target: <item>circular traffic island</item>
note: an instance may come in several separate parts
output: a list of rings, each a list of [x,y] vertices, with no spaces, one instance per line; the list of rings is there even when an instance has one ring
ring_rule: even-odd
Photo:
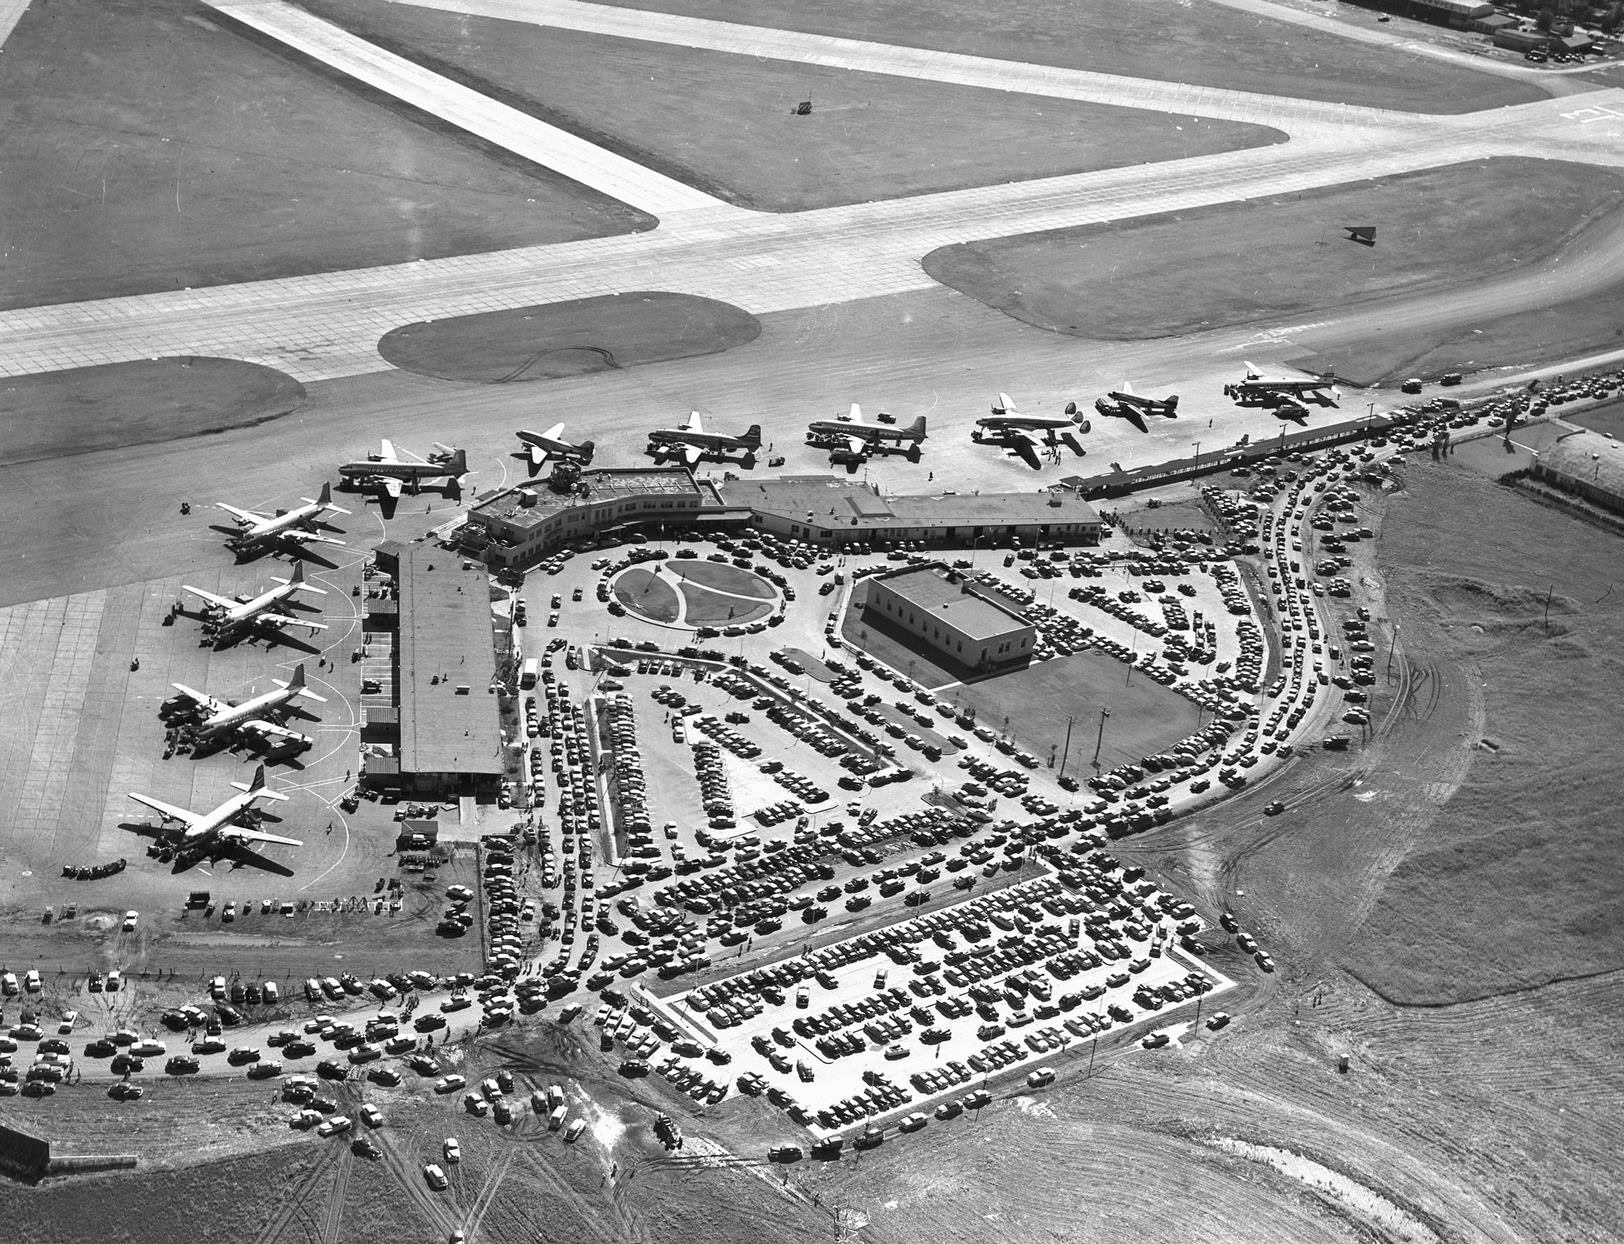
[[[689,559],[669,559],[653,564],[629,566],[611,578],[611,597],[630,615],[657,625],[721,631],[733,627],[743,627],[767,620],[782,612],[784,598],[775,585],[754,572],[729,564]]]

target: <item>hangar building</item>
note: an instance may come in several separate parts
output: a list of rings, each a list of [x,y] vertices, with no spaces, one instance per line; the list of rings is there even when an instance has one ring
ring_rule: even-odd
[[[970,580],[959,580],[938,564],[899,571],[869,579],[865,616],[875,615],[919,640],[952,663],[983,672],[1024,664],[1030,660],[1037,632],[1031,621],[980,592]]]

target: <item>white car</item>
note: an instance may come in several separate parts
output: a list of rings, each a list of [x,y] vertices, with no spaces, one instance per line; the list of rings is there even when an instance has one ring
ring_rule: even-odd
[[[59,1035],[67,1035],[73,1032],[78,1016],[78,1011],[70,1009],[64,1012],[59,1023],[58,1030]]]
[[[375,1105],[369,1103],[362,1106],[358,1113],[363,1123],[370,1128],[377,1128],[383,1126],[383,1116]]]
[[[454,1164],[460,1162],[461,1153],[459,1141],[453,1137],[449,1137],[444,1140],[443,1149],[446,1162]]]
[[[431,1189],[437,1190],[444,1190],[448,1185],[448,1181],[444,1171],[438,1164],[430,1163],[423,1167],[424,1176]]]
[[[131,932],[136,930],[139,918],[139,913],[133,910],[129,910],[124,913],[122,925],[123,932]]]

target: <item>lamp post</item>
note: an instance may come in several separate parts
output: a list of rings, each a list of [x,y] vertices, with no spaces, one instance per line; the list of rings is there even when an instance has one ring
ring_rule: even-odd
[[[1067,757],[1069,753],[1069,747],[1074,721],[1072,716],[1068,714],[1068,724],[1063,747],[1058,777],[1062,778],[1065,776]]]

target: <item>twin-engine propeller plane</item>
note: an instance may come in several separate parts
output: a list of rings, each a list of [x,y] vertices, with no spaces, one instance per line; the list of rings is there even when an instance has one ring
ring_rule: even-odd
[[[595,443],[590,440],[574,443],[561,439],[566,425],[560,421],[541,433],[519,429],[515,434],[526,448],[531,476],[534,476],[549,460],[574,461],[586,466],[592,461],[595,451]]]
[[[1176,418],[1179,399],[1176,394],[1160,400],[1136,394],[1130,384],[1124,381],[1121,389],[1108,392],[1106,396],[1096,399],[1095,410],[1103,416],[1126,419],[1142,432],[1149,431],[1144,420],[1147,415]]]

